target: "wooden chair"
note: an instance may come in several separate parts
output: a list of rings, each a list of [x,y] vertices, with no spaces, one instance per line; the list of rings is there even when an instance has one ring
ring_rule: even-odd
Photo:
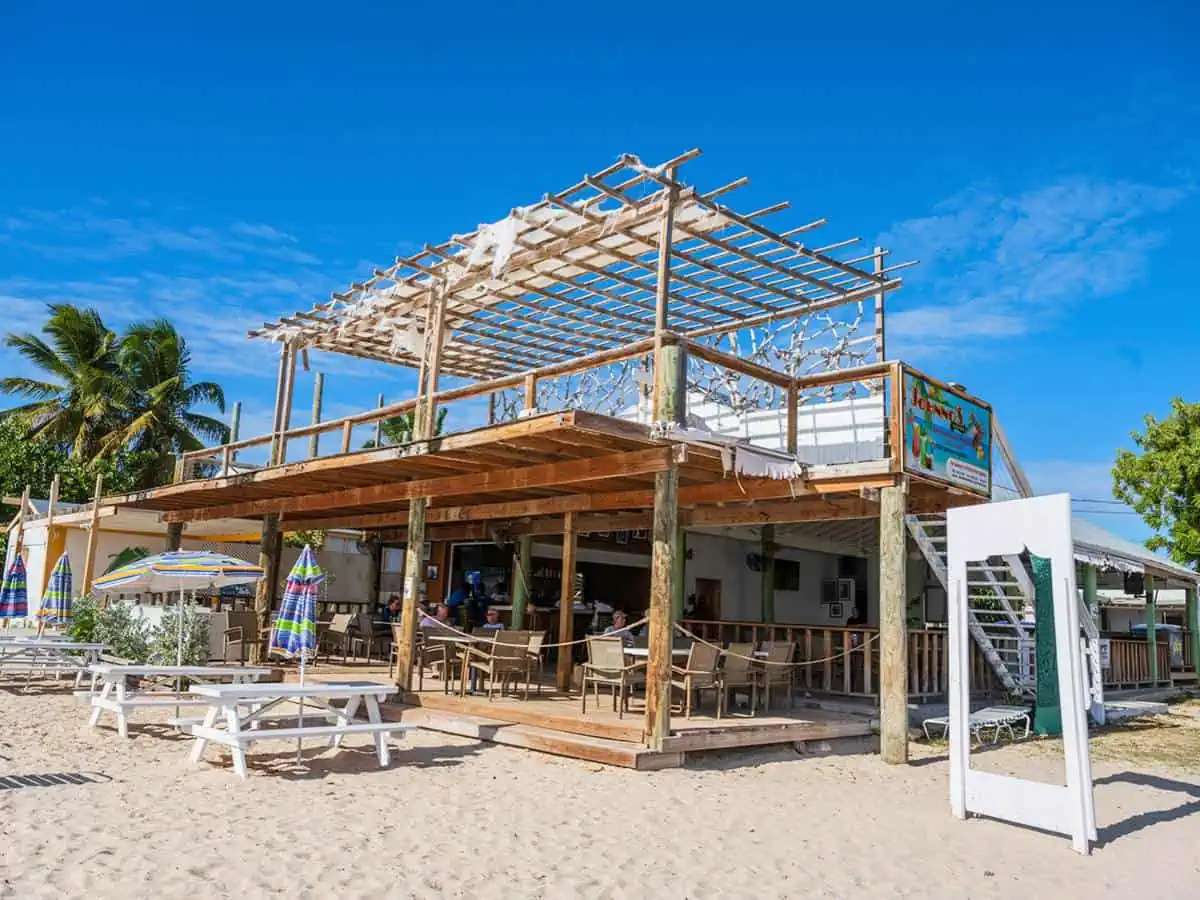
[[[786,688],[789,706],[794,706],[794,679],[795,670],[792,664],[796,647],[794,643],[781,642],[766,644],[764,648],[766,653],[762,666],[756,673],[759,679],[759,687],[762,688],[764,699],[764,709],[770,711],[772,691]]]
[[[582,712],[586,713],[587,688],[590,683],[593,687],[597,704],[600,696],[600,685],[611,687],[614,709],[621,719],[628,706],[629,697],[637,681],[636,674],[645,668],[645,662],[627,662],[624,651],[624,643],[620,637],[587,636],[586,640],[588,657],[582,668]]]
[[[694,694],[698,705],[700,692],[704,690],[712,690],[719,709],[719,699],[716,695],[719,689],[717,669],[720,658],[719,649],[697,640],[690,645],[689,653],[684,666],[671,666],[671,687],[683,692],[681,706],[686,719],[692,716],[692,698]]]
[[[258,626],[257,612],[244,610],[225,613],[227,625],[223,632],[222,661],[228,663],[244,663],[249,660]]]
[[[463,656],[463,671],[461,681],[460,696],[465,697],[470,676],[476,673],[487,678],[487,691],[489,701],[494,699],[497,683],[502,696],[510,681],[516,682],[523,674],[525,682],[523,699],[528,699],[530,663],[528,652],[530,633],[525,631],[511,631],[500,630],[492,632],[494,638],[489,645],[466,645]]]
[[[759,673],[753,659],[755,645],[751,643],[731,643],[723,656],[724,664],[718,671],[719,692],[718,709],[718,718],[722,718],[728,708],[729,693],[738,688],[749,688],[751,693],[751,716],[756,714]]]

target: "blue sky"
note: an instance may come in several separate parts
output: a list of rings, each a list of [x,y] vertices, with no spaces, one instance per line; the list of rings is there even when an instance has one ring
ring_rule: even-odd
[[[401,252],[496,219],[632,151],[652,162],[698,146],[706,153],[688,172],[701,185],[752,176],[737,205],[747,209],[791,199],[786,225],[826,216],[831,240],[855,234],[921,260],[889,307],[889,352],[991,400],[1037,488],[1107,498],[1111,458],[1146,412],[1165,410],[1171,395],[1196,396],[1193,351],[1200,323],[1189,267],[1200,239],[1200,15],[1185,2],[1126,4],[1003,4],[984,12],[962,3],[712,4],[612,7],[582,3],[411,5],[380,3],[34,4],[0,5],[0,307],[5,331],[37,328],[48,300],[94,304],[114,326],[155,314],[173,318],[193,346],[197,370],[246,404],[247,433],[265,431],[273,389],[273,347],[243,340],[247,328],[318,301]],[[403,371],[325,359],[329,416],[404,395],[411,376]],[[1143,536],[1135,516],[1103,515],[1098,522],[1131,537]],[[16,371],[19,361],[0,349],[0,371]],[[296,407],[309,402],[301,382]]]

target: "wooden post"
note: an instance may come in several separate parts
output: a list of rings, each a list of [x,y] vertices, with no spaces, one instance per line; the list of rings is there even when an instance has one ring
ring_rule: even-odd
[[[87,538],[83,576],[81,587],[81,596],[89,594],[92,586],[93,574],[99,529],[99,515],[101,498],[103,493],[103,474],[97,474]]]
[[[676,551],[674,557],[672,607],[674,622],[683,619],[686,588],[686,578],[687,536],[684,527],[678,527],[676,538]]]
[[[537,378],[532,372],[525,377],[524,388],[523,413],[528,415],[536,413],[537,409]]]
[[[1149,679],[1152,684],[1157,684],[1158,678],[1157,629],[1157,609],[1153,576],[1148,573],[1144,577],[1144,587],[1146,595],[1146,603],[1144,620],[1146,627],[1146,638],[1149,668]]]
[[[255,597],[256,633],[252,636],[251,659],[256,665],[266,662],[262,638],[270,624],[270,614],[274,601],[276,585],[278,581],[280,556],[282,547],[282,535],[279,529],[279,517],[273,513],[263,516],[259,560],[259,565],[264,571],[264,577],[257,583]]]
[[[238,441],[240,437],[240,424],[242,408],[242,401],[237,401],[232,405],[230,428],[230,442],[234,443]]]
[[[798,423],[799,389],[794,380],[787,389],[786,401],[787,405],[786,416],[786,444],[788,453],[795,455],[798,451]]]
[[[374,432],[374,444],[376,448],[383,446],[383,419],[377,419],[375,423]],[[385,397],[383,393],[377,394],[377,409],[383,408],[385,401]]]
[[[880,550],[879,561],[880,583],[880,691],[881,753],[884,763],[902,764],[908,761],[908,720],[907,697],[908,671],[906,617],[906,572],[907,560],[905,526],[907,485],[900,483],[880,490]]]
[[[496,394],[494,391],[488,394],[488,406],[487,423],[489,426],[495,424],[495,418],[496,410],[495,406]]]
[[[51,550],[53,534],[53,526],[60,488],[60,476],[57,472],[53,477],[50,488],[47,515],[45,522],[46,539],[45,548],[45,554],[42,584],[43,592],[47,585],[56,560],[52,557]]]
[[[16,528],[15,548],[14,553],[18,554],[22,553],[24,536],[24,526],[28,513],[31,489],[28,483],[23,490]]]
[[[269,451],[267,466],[274,465],[278,454],[279,434],[283,408],[285,386],[291,349],[290,341],[281,345],[279,365],[277,375],[277,384],[271,432],[272,440]]]
[[[323,372],[315,372],[311,419],[312,424],[316,425],[321,422],[324,379]],[[319,454],[320,433],[314,431],[310,437],[309,448],[309,458],[316,458]]]
[[[283,407],[281,411],[280,428],[276,464],[281,465],[286,462],[288,445],[288,441],[286,435],[290,428],[294,392],[296,368],[298,356],[297,347],[290,345],[289,357],[284,387]]]
[[[664,191],[663,207],[658,244],[656,283],[655,346],[654,355],[655,378],[652,399],[651,420],[656,422],[664,419],[664,403],[663,388],[667,380],[666,375],[669,365],[664,353],[665,349],[664,336],[669,327],[669,302],[674,210],[678,193],[676,188],[670,187]],[[674,182],[676,171],[672,166],[666,173],[668,179]]]
[[[430,364],[428,369],[425,402],[424,428],[421,437],[425,440],[431,439],[436,431],[437,409],[436,397],[439,387],[440,366],[445,335],[445,315],[447,300],[447,290],[443,283],[437,292],[433,314],[430,354]]]
[[[672,598],[678,525],[678,468],[674,467],[656,474],[653,519],[653,539],[649,609],[649,628],[645,731],[647,747],[660,750],[670,730],[670,683],[673,636]]]
[[[424,572],[423,548],[424,544],[428,499],[421,497],[412,500],[410,504],[404,567],[404,585],[400,634],[397,646],[397,686],[403,700],[403,694],[411,691],[413,662],[417,624],[419,594]]]
[[[656,421],[670,422],[680,425],[685,425],[687,420],[686,405],[686,348],[677,342],[663,345],[656,362],[656,393],[659,399],[659,413]]]
[[[350,452],[350,447],[352,439],[353,421],[347,418],[343,423],[342,430],[341,452],[344,454]]]
[[[760,545],[762,561],[760,585],[761,593],[761,618],[764,623],[773,623],[775,618],[775,563],[774,524],[764,524],[761,529]]]
[[[577,539],[575,513],[567,512],[564,516],[564,528],[562,548],[558,644],[562,644],[574,640],[574,608]],[[558,651],[556,677],[558,691],[566,692],[570,690],[573,665],[573,646],[559,646]]]
[[[513,554],[513,581],[510,594],[512,605],[511,628],[520,630],[524,628],[526,615],[530,593],[533,535],[520,535]]]
[[[1197,588],[1194,586],[1186,590],[1186,621],[1191,643],[1193,672],[1200,673],[1200,603]]]
[[[174,523],[168,523],[166,535],[165,548],[166,552],[178,552],[181,548],[182,536],[184,527],[184,523]]]

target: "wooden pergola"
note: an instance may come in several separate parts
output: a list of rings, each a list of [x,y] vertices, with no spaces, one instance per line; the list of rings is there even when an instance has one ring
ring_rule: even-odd
[[[670,654],[681,570],[677,546],[681,527],[789,522],[856,517],[880,517],[883,752],[886,760],[901,761],[907,753],[904,517],[908,511],[935,510],[981,498],[904,472],[900,433],[901,364],[882,360],[884,297],[902,284],[896,272],[911,263],[885,266],[886,250],[855,251],[856,239],[810,247],[804,240],[824,219],[776,232],[762,223],[787,203],[739,214],[722,201],[748,178],[703,191],[683,181],[680,169],[700,152],[692,151],[651,167],[630,156],[494,223],[403,258],[309,310],[282,318],[250,333],[282,345],[272,434],[190,455],[222,462],[219,475],[188,481],[185,458],[176,484],[120,498],[116,502],[160,511],[177,540],[185,523],[226,516],[263,520],[263,565],[277,565],[280,531],[336,526],[382,531],[407,542],[403,615],[398,652],[401,690],[409,690],[425,539],[513,538],[518,565],[528,566],[533,534],[563,534],[561,639],[570,637],[576,535],[592,531],[649,528],[652,532],[645,746],[659,749],[670,733]],[[728,446],[686,436],[688,356],[770,385],[787,399],[787,446],[766,456],[795,467],[786,477],[739,476]],[[859,368],[798,375],[744,360],[736,353],[738,335],[754,328],[866,301],[874,303],[877,362]],[[291,429],[289,418],[297,358],[312,348],[417,369],[415,397],[339,420]],[[798,398],[802,391],[845,383],[869,383],[888,409],[885,458],[838,465],[804,466],[796,463]],[[639,423],[578,409],[538,409],[538,380],[636,358],[648,367],[651,422]],[[518,419],[455,434],[434,435],[439,405],[523,388],[524,410]],[[407,412],[414,415],[413,442],[349,453],[352,427]],[[286,463],[287,440],[341,430],[341,454]],[[257,444],[271,446],[268,467],[239,473],[229,467],[237,450]],[[270,611],[269,574],[256,604],[264,626]],[[558,673],[560,688],[570,684],[570,656],[562,655]],[[444,374],[469,380],[447,391],[438,384]],[[519,590],[514,592],[514,621],[524,612]]]

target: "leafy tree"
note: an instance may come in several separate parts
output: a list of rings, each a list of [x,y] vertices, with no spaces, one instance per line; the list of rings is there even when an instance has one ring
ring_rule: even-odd
[[[385,445],[405,444],[414,440],[414,415],[411,411],[401,415],[382,420],[381,429]],[[437,409],[434,431],[434,435],[439,435],[443,433],[448,410],[447,406]],[[364,450],[377,446],[372,438],[363,444]]]
[[[1145,417],[1145,430],[1131,435],[1137,449],[1118,451],[1113,471],[1115,495],[1139,513],[1155,534],[1146,544],[1152,550],[1166,549],[1174,562],[1196,568],[1200,562],[1200,403],[1187,403],[1177,396],[1171,403],[1171,415],[1160,421],[1150,414]]]
[[[8,334],[5,342],[46,375],[45,379],[11,376],[0,379],[0,392],[22,397],[30,401],[0,412],[0,421],[17,420],[24,428],[25,436],[62,451],[79,460],[110,459],[125,453],[121,469],[132,476],[135,488],[144,488],[169,481],[175,453],[201,448],[205,439],[216,442],[227,440],[228,427],[213,418],[192,411],[195,405],[208,402],[224,412],[224,394],[214,382],[192,382],[189,372],[191,357],[183,339],[169,322],[161,320],[131,325],[121,337],[106,327],[97,311],[58,303],[49,307],[51,315],[42,329],[45,339],[33,334]]]
[[[103,437],[122,420],[124,404],[128,403],[130,393],[119,373],[117,359],[117,337],[104,324],[98,312],[63,304],[50,305],[50,316],[42,330],[47,340],[32,334],[8,334],[4,343],[46,374],[47,380],[13,376],[0,378],[0,392],[26,397],[30,402],[7,410],[2,415],[18,417],[27,424],[29,434],[69,448],[73,454],[89,458],[98,452]]]

